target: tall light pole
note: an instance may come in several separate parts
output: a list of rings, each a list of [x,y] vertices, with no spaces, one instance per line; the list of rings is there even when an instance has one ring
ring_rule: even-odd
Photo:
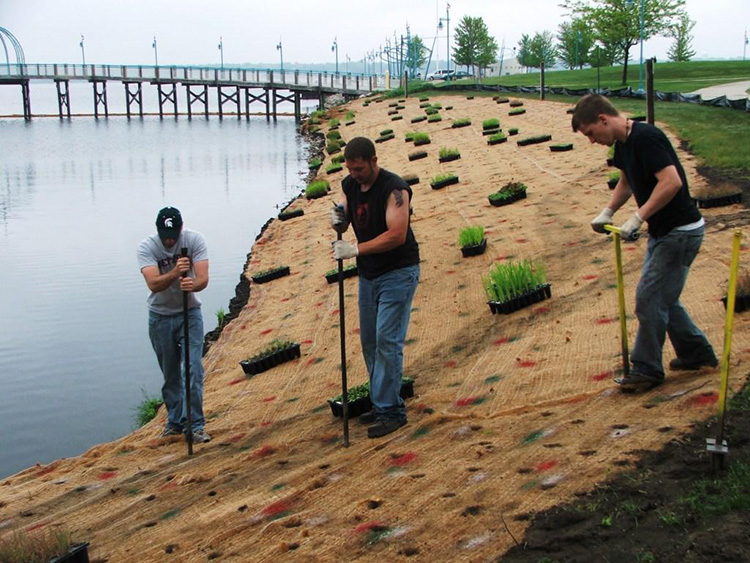
[[[155,66],[158,66],[158,59],[157,40],[155,35],[154,37],[152,45],[152,46],[154,50],[155,62]]]
[[[335,51],[336,65],[336,74],[340,73],[339,72],[338,63],[338,48],[337,37],[335,37],[333,43],[331,47],[331,52]]]
[[[351,59],[350,58],[348,54],[345,54],[346,65],[345,66],[346,70],[346,74],[350,73],[349,72],[349,63]]]
[[[450,42],[449,38],[450,20],[449,9],[450,11],[450,4],[446,4],[446,18],[439,18],[438,29],[442,29],[443,25],[444,20],[446,24],[447,56],[447,67],[446,82],[450,82]]]
[[[644,90],[643,86],[644,72],[644,46],[645,24],[645,0],[640,0],[640,15],[639,27],[640,49],[639,80],[639,85],[638,92],[643,92]],[[625,5],[629,9],[633,7],[635,3],[635,0],[626,0]]]
[[[743,61],[747,60],[746,59],[746,49],[749,42],[747,32],[747,30],[745,30],[744,40],[743,49]]]
[[[85,55],[84,44],[84,37],[81,33],[80,48],[81,46],[83,64],[84,68],[86,65]]]
[[[502,72],[504,60],[504,52],[507,51],[511,51],[511,48],[506,48],[504,45],[504,41],[503,39],[503,44],[500,49],[501,54],[499,70],[499,75],[502,76]],[[515,58],[516,54],[516,47],[513,47],[512,50],[514,58]]]
[[[600,56],[601,42],[597,40],[595,45],[597,52],[597,94],[601,94],[600,77],[600,69],[601,65]]]
[[[221,70],[223,70],[224,63],[223,50],[223,38],[224,37],[220,36],[220,40],[218,46],[219,51],[220,51]]]
[[[283,47],[281,39],[281,37],[279,42],[276,46],[277,49],[280,53],[281,70],[282,76],[284,71],[283,56]]]

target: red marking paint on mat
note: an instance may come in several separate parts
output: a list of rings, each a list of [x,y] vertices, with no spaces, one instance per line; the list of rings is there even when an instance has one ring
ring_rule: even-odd
[[[637,248],[633,246],[629,246],[625,248],[625,251],[630,252],[637,250],[635,249]]]
[[[593,274],[589,275],[585,275],[583,279],[586,280],[593,280],[598,278],[598,276]]]
[[[308,345],[313,344],[313,340],[306,340],[302,341],[302,344]]]
[[[544,225],[548,225],[556,222],[554,221],[556,220],[549,220],[543,223]]]
[[[381,522],[375,521],[371,521],[358,525],[354,530],[355,533],[360,533],[364,532],[382,530],[386,528],[385,524]]]
[[[538,473],[546,471],[554,467],[559,463],[555,460],[551,460],[549,461],[540,463],[535,467],[535,471]]]
[[[228,438],[227,442],[234,443],[241,441],[240,440],[246,436],[246,433],[240,433]]]
[[[173,489],[177,487],[177,483],[173,481],[169,481],[171,482],[166,483],[162,486],[160,488],[161,491],[164,491]]]
[[[477,398],[475,397],[467,397],[462,399],[458,399],[455,403],[456,406],[461,407],[471,405],[475,402]]]
[[[351,331],[355,334],[360,334],[360,328],[356,328]]]
[[[548,307],[540,307],[534,310],[535,315],[536,314],[545,314],[550,312],[550,308]]]
[[[495,261],[501,261],[506,260],[508,259],[504,256],[499,256],[501,257],[495,258]]]
[[[261,423],[261,427],[267,427],[271,425],[272,425],[272,421],[264,421],[262,422]]]
[[[243,330],[247,329],[246,328],[246,325],[244,324],[242,325],[241,325],[240,329]]]
[[[272,517],[284,512],[288,512],[290,510],[290,506],[286,502],[282,501],[278,501],[269,505],[262,509],[262,512],[264,516]]]
[[[600,325],[611,324],[614,320],[610,318],[600,318],[595,320],[595,324]]]
[[[503,223],[507,222],[507,219],[503,219],[501,220],[496,222],[499,223]]]
[[[96,477],[100,480],[108,480],[113,478],[117,475],[117,471],[109,471],[107,472],[103,472]]]
[[[444,364],[444,367],[448,367],[451,368],[456,367],[457,364],[456,361],[452,360],[448,361]]]
[[[286,297],[288,298],[284,298],[279,301],[283,302],[286,302],[290,300],[290,298]]]
[[[254,451],[253,454],[256,457],[265,457],[273,454],[277,451],[275,447],[270,445],[264,445]]]
[[[577,397],[573,397],[564,401],[565,404],[575,404],[583,402],[587,400],[587,397],[584,395],[582,395]]]
[[[243,378],[245,377],[241,378],[238,378],[233,380],[229,382],[229,385],[232,386],[240,383],[244,381],[247,381],[247,378]]]
[[[25,531],[30,532],[31,532],[39,529],[44,527],[47,524],[41,523],[35,524],[37,525],[32,526]]]
[[[317,363],[316,358],[310,358],[306,363],[305,365],[308,366],[312,365],[316,363]]]
[[[528,360],[517,360],[519,367],[533,367],[537,366],[537,362],[532,361]]]
[[[451,275],[449,274],[454,274],[455,272],[455,270],[448,270],[444,273]]]
[[[321,307],[324,303],[322,302],[320,302],[316,304],[316,307]]]
[[[272,332],[274,330],[272,329],[266,329],[259,334],[262,335],[266,335]]]
[[[595,375],[590,378],[594,381],[600,381],[611,378],[613,376],[613,372],[610,370],[608,370],[601,373]]]
[[[508,337],[503,337],[498,339],[493,342],[494,345],[499,345],[504,344],[510,342],[510,338]]]
[[[339,314],[340,310],[338,309],[334,309],[336,310],[332,311],[331,315],[335,315],[334,316]]]
[[[575,241],[571,241],[571,242],[564,243],[563,247],[564,246],[567,247],[572,247],[577,245],[579,243]]]
[[[407,453],[396,457],[391,460],[392,465],[397,466],[403,466],[414,461],[417,457],[416,453],[412,452]]]
[[[36,473],[36,476],[39,477],[46,475],[53,472],[55,469],[55,467],[48,467],[43,469]]]
[[[520,244],[521,243],[526,243],[527,241],[527,239],[523,238],[518,238],[520,239],[516,239],[515,242]]]
[[[695,397],[691,398],[690,403],[694,406],[704,406],[713,404],[718,401],[718,393],[711,393],[707,395],[702,395]]]
[[[273,402],[276,398],[276,396],[270,396],[262,399],[262,402],[266,403]]]

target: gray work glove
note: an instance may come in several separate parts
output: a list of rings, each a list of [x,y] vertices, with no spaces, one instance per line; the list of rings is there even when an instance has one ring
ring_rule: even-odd
[[[333,248],[334,258],[337,260],[341,260],[346,259],[355,258],[359,253],[357,244],[341,240],[334,241]]]
[[[349,222],[346,217],[343,207],[339,205],[334,205],[330,212],[330,219],[332,228],[338,232],[343,234],[348,228]]]
[[[620,227],[620,234],[622,239],[628,241],[632,241],[639,237],[637,232],[644,222],[638,214],[637,212]]]
[[[607,232],[604,227],[606,225],[612,225],[613,211],[607,207],[591,222],[591,226],[594,231],[600,233],[606,234]]]

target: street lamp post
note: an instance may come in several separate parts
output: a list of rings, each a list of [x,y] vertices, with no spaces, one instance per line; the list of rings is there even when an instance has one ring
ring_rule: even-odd
[[[600,66],[601,68],[600,55],[601,44],[598,40],[596,43],[597,57],[597,94],[601,94],[600,79]]]
[[[446,9],[446,18],[439,18],[438,29],[442,29],[444,19],[446,23],[446,36],[447,44],[446,48],[447,54],[447,65],[446,82],[450,82],[450,42],[449,38],[450,20],[450,16],[449,12],[450,8],[450,4],[447,4]]]
[[[84,68],[86,65],[85,55],[84,44],[84,37],[81,33],[80,48],[81,46],[83,64]]]
[[[644,90],[643,86],[644,72],[644,46],[645,24],[645,0],[641,0],[640,3],[639,34],[640,42],[640,53],[639,76],[639,85],[638,92],[643,92]],[[627,8],[631,8],[635,5],[635,0],[626,0],[625,4]]]
[[[348,54],[345,54],[346,66],[346,74],[349,74],[349,63],[351,59],[350,58]]]
[[[511,51],[511,48],[506,48],[503,43],[503,45],[500,49],[501,55],[499,70],[499,75],[502,76],[502,72],[504,60],[504,52],[507,51]],[[516,54],[516,47],[513,47],[512,50],[514,58],[515,58]]]
[[[276,46],[277,49],[280,53],[280,59],[281,69],[282,77],[284,72],[283,53],[283,47],[281,38],[279,42]]]
[[[224,64],[223,49],[223,38],[224,37],[220,36],[220,41],[218,45],[218,48],[220,52],[220,67],[222,71],[223,69]]]
[[[339,73],[338,62],[338,48],[337,37],[335,37],[333,43],[331,47],[332,52],[335,51],[336,69],[335,71],[337,75]]]
[[[152,45],[152,46],[154,50],[155,62],[155,66],[158,66],[158,59],[157,40],[155,35],[154,37]]]

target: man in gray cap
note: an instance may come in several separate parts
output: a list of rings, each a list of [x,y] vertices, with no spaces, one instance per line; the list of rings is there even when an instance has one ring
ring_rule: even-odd
[[[202,407],[203,391],[203,376],[202,353],[204,335],[200,300],[196,294],[208,286],[209,278],[209,264],[205,237],[200,233],[184,228],[180,211],[173,207],[165,207],[159,211],[156,221],[157,233],[149,236],[140,243],[138,249],[139,266],[151,293],[148,298],[149,318],[149,336],[164,378],[162,396],[168,412],[167,423],[161,437],[179,435],[186,432],[187,411],[185,403],[184,376],[184,334],[183,291],[188,293],[188,309],[192,435],[194,444],[208,442],[212,438],[204,431],[205,420]],[[180,255],[183,248],[187,249],[187,256]]]

